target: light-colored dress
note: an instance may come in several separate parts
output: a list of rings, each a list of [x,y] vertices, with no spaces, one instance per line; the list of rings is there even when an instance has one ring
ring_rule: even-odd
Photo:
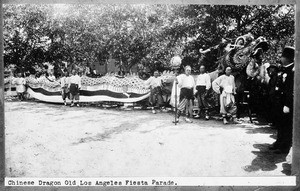
[[[15,82],[16,86],[16,92],[19,93],[24,93],[26,90],[25,86],[26,82],[25,78],[24,78],[20,77],[22,78],[17,78]]]

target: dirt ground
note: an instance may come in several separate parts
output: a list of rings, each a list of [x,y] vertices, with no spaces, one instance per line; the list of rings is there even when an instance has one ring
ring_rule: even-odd
[[[252,124],[245,119],[238,124],[223,125],[221,121],[214,119],[207,121],[199,119],[190,124],[182,121],[176,126],[171,122],[174,118],[171,112],[153,114],[148,110],[140,110],[136,109],[128,111],[114,108],[108,109],[93,107],[68,107],[61,105],[36,102],[32,101],[28,102],[9,101],[5,103],[5,125],[6,177],[99,177],[112,176],[116,177],[125,176],[135,177],[145,176],[149,177],[154,176],[259,176],[285,176],[289,173],[286,167],[285,155],[276,155],[266,149],[275,139],[275,130],[264,124],[256,121]]]

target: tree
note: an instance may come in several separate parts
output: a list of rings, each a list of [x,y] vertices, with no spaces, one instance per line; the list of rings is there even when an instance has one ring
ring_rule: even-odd
[[[275,62],[275,55],[279,53],[282,46],[293,44],[294,24],[294,7],[286,5],[266,6],[229,6],[197,5],[111,5],[73,5],[4,5],[4,37],[5,41],[4,50],[5,65],[14,64],[21,68],[29,68],[36,64],[50,62],[56,65],[63,61],[81,67],[97,62],[104,63],[111,57],[116,59],[118,65],[128,71],[133,66],[138,64],[153,70],[158,67],[160,70],[169,69],[170,60],[175,55],[182,55],[184,64],[192,65],[195,72],[199,68],[200,48],[205,49],[217,45],[224,39],[233,42],[237,37],[250,32],[256,37],[263,36],[267,37],[272,46],[265,60],[271,62]],[[209,70],[214,69],[213,61],[208,59],[206,65]]]
[[[189,18],[192,24],[188,30],[186,30],[186,34],[196,38],[186,44],[185,49],[192,52],[196,52],[199,54],[192,56],[200,58],[201,56],[198,52],[199,48],[205,49],[221,43],[222,39],[226,39],[232,44],[237,37],[251,32],[255,38],[263,35],[271,43],[270,50],[263,61],[275,63],[279,53],[283,46],[288,45],[293,45],[294,23],[294,7],[287,5],[265,6],[214,6],[190,5],[185,7],[180,7],[182,13],[182,17]],[[208,68],[214,60],[211,60],[210,63],[204,63]]]
[[[49,7],[45,5],[41,6],[12,5],[5,5],[4,8],[4,57],[5,67],[11,64],[16,65],[18,70],[23,71],[30,69],[32,69],[34,64],[44,61],[45,57],[45,53],[47,46],[47,42],[48,40],[46,34],[49,27],[48,26],[49,22],[48,18],[47,11]]]

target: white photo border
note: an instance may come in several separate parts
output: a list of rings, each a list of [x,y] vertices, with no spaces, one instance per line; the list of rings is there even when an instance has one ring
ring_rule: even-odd
[[[136,0],[0,0],[0,36],[3,37],[3,9],[3,4],[201,4],[205,5],[209,4],[220,5],[265,5],[288,4],[293,4],[296,6],[295,19],[295,42],[296,48],[295,63],[299,63],[300,63],[300,0],[142,0],[144,1]],[[295,190],[300,187],[300,117],[295,117],[300,115],[300,65],[295,64],[295,71],[294,92],[295,90],[294,99],[294,130],[293,155],[292,174],[296,175],[297,181],[297,188],[293,187],[287,187],[283,186],[279,187],[265,187],[261,190]],[[71,190],[123,190],[179,190],[245,190],[253,190],[260,189],[260,187],[238,187],[234,186],[224,187],[213,187],[209,186],[200,188],[196,187],[182,187],[177,187],[109,187],[58,187],[54,189],[53,187],[38,187],[34,188],[30,187],[6,187],[5,190]],[[0,58],[0,153],[0,188],[4,188],[5,168],[5,134],[4,89],[4,61],[2,55]],[[0,50],[3,56],[3,38],[1,38],[0,41]],[[264,177],[261,177],[261,181],[264,181]]]

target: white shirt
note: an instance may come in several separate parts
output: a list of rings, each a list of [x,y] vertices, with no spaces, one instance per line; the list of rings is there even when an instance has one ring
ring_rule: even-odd
[[[206,86],[206,89],[209,90],[211,86],[211,80],[209,74],[205,73],[203,74],[199,74],[196,81],[196,86]]]
[[[234,76],[230,75],[231,76],[228,76],[224,74],[224,75],[219,76],[217,79],[212,82],[212,86],[213,90],[217,93],[220,93],[220,87],[224,88],[222,93],[234,93],[236,92],[235,81]]]
[[[69,77],[65,77],[65,76],[61,78],[61,88],[62,88],[69,84],[70,82],[68,81],[70,81]]]
[[[145,83],[147,85],[151,87],[152,88],[158,87],[162,85],[162,78],[160,77],[155,77],[153,76],[149,78]]]
[[[77,84],[79,89],[80,87],[81,89],[81,80],[80,76],[76,75],[74,75],[69,78],[69,83],[72,84]]]
[[[194,77],[190,75],[188,77],[186,74],[182,74],[177,77],[178,81],[178,87],[183,88],[187,88],[191,89],[195,87],[195,81]]]

